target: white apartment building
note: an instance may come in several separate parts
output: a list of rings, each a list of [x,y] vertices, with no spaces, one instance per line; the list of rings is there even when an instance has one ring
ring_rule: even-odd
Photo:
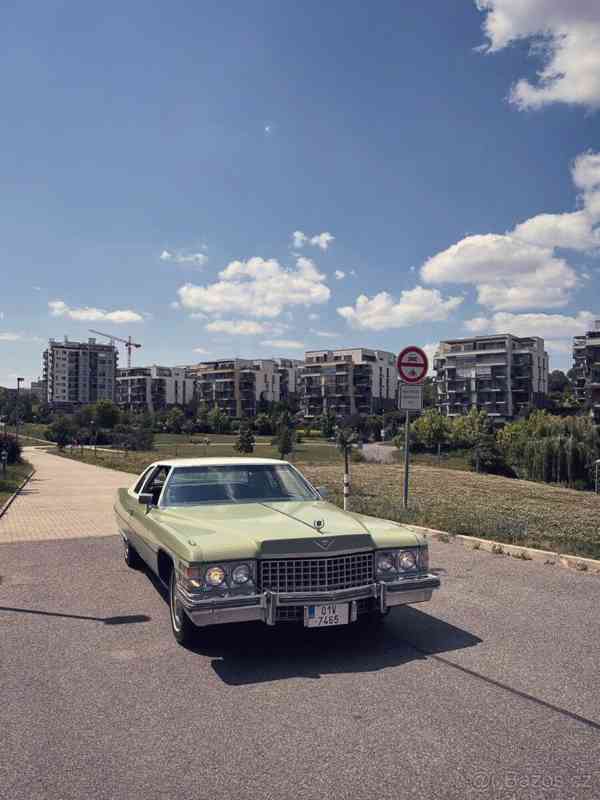
[[[98,344],[93,337],[86,342],[70,341],[66,335],[63,342],[50,338],[47,349],[43,352],[43,383],[46,387],[48,404],[66,407],[94,402],[101,399],[115,400],[115,381],[118,356],[117,351],[113,344]]]
[[[583,335],[574,337],[573,344],[573,354],[575,394],[577,400],[586,407],[596,423],[600,425],[600,320],[596,320],[594,328]]]
[[[301,409],[307,419],[315,418],[327,412],[343,417],[355,414],[373,414],[396,408],[398,395],[398,374],[395,355],[390,352],[359,347],[342,349],[306,351],[304,367],[300,369],[299,389]]]
[[[484,409],[498,424],[512,420],[528,407],[543,407],[548,390],[548,357],[544,347],[544,339],[537,337],[520,338],[509,334],[499,334],[451,340],[441,342],[434,357],[434,368],[436,373],[437,405],[441,412],[448,416],[456,416],[467,413],[472,408]]]
[[[187,367],[165,367],[157,365],[152,365],[145,367],[134,367],[118,369],[116,377],[116,401],[118,405],[138,413],[143,411],[156,412],[174,405],[185,405],[194,397],[194,378],[189,375]]]
[[[195,379],[196,395],[201,404],[208,408],[212,408],[216,405],[223,411],[232,417],[255,416],[260,402],[272,403],[286,398],[296,390],[298,362],[292,359],[250,359],[232,358],[200,363],[187,368],[189,375]]]

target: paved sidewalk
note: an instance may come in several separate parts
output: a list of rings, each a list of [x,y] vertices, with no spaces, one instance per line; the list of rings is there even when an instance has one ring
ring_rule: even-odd
[[[0,520],[0,544],[5,543],[87,537],[108,536],[118,533],[112,510],[116,491],[119,487],[131,485],[135,478],[132,474],[105,469],[59,457],[36,448],[24,448],[24,456],[36,469],[36,473]]]

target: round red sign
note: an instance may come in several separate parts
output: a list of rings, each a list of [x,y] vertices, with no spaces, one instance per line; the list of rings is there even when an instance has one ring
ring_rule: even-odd
[[[398,356],[397,362],[397,366],[400,378],[404,382],[412,384],[421,383],[425,378],[428,372],[429,364],[427,355],[423,349],[416,346],[410,346],[403,349]]]

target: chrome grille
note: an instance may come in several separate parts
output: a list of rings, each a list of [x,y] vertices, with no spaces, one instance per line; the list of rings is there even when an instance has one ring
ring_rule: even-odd
[[[260,561],[260,590],[269,590],[280,593],[329,591],[363,586],[373,582],[373,552],[367,552],[340,556],[294,559],[268,559]]]

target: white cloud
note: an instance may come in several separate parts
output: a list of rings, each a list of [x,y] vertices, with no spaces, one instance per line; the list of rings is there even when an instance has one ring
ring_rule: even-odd
[[[510,101],[520,109],[538,109],[547,104],[558,102],[580,105],[593,110],[600,108],[600,3],[596,0],[475,0],[477,7],[486,14],[484,27],[487,43],[480,49],[491,54],[519,41],[528,40],[532,43],[530,54],[541,59],[542,65],[534,83],[522,78],[511,88]]]
[[[12,332],[0,332],[0,342],[14,342],[25,338],[20,334]]]
[[[582,193],[578,196],[579,210],[569,213],[535,215],[505,234],[470,235],[426,261],[421,271],[424,282],[432,284],[460,283],[476,285],[480,303],[494,310],[519,310],[562,307],[569,302],[573,290],[581,282],[572,266],[557,253],[557,249],[568,249],[580,252],[600,252],[600,154],[589,152],[579,156],[572,166],[572,177],[576,187]]]
[[[210,332],[225,333],[233,335],[253,335],[264,334],[272,331],[273,326],[268,323],[259,322],[254,320],[230,320],[218,319],[206,324],[205,329]]]
[[[434,357],[439,347],[439,343],[428,343],[423,345],[423,349],[427,355],[428,359],[429,365],[428,375],[434,375],[435,371],[433,367]]]
[[[4,312],[1,312],[0,310],[0,320],[4,320],[5,316]]]
[[[372,330],[380,330],[403,327],[419,323],[445,320],[463,301],[463,297],[450,297],[445,300],[437,289],[428,289],[418,286],[411,290],[404,290],[397,301],[387,292],[380,292],[371,299],[363,294],[358,297],[354,307],[350,306],[338,308],[337,312],[349,322],[353,327]]]
[[[260,343],[264,346],[271,347],[280,350],[293,349],[304,350],[305,346],[303,342],[297,340],[287,339],[269,339]]]
[[[161,253],[159,257],[161,261],[170,262],[177,264],[191,264],[200,267],[204,266],[209,258],[203,253],[186,253],[180,250],[176,251],[170,251],[165,249]]]
[[[335,270],[335,277],[337,280],[341,280],[345,278],[347,274],[343,271],[338,269],[339,270]]]
[[[309,245],[318,247],[322,250],[327,250],[332,242],[336,239],[334,236],[328,232],[324,232],[311,237],[306,235],[303,231],[297,230],[292,235],[292,239],[293,247],[297,249],[304,247],[305,245]]]
[[[178,301],[172,301],[169,305],[171,309],[177,310],[181,308],[181,307]]]
[[[197,347],[193,349],[193,352],[198,354],[205,355],[209,353],[210,352],[201,347]]]
[[[139,313],[130,309],[109,311],[93,307],[71,308],[63,300],[55,300],[48,303],[49,308],[52,316],[63,317],[63,316],[76,321],[86,321],[90,322],[103,321],[113,322],[117,324],[138,322],[143,320],[143,316]]]
[[[329,331],[311,329],[311,333],[319,337],[326,338],[338,338],[339,334],[335,332]]]
[[[509,333],[522,337],[536,336],[551,340],[570,339],[591,329],[596,317],[591,311],[582,311],[573,316],[557,314],[535,313],[516,314],[504,312],[499,312],[488,318],[480,317],[465,321],[465,328],[474,333]]]
[[[313,321],[319,319],[319,315],[316,313],[313,312],[308,315],[308,318]]]
[[[328,302],[331,293],[325,282],[326,276],[319,272],[312,260],[303,257],[297,258],[296,269],[284,269],[275,258],[267,260],[255,256],[247,261],[233,261],[219,273],[220,280],[206,286],[199,286],[188,283],[178,289],[180,303],[188,311],[207,314],[238,313],[259,318],[270,318],[279,316],[288,306],[308,306]]]

